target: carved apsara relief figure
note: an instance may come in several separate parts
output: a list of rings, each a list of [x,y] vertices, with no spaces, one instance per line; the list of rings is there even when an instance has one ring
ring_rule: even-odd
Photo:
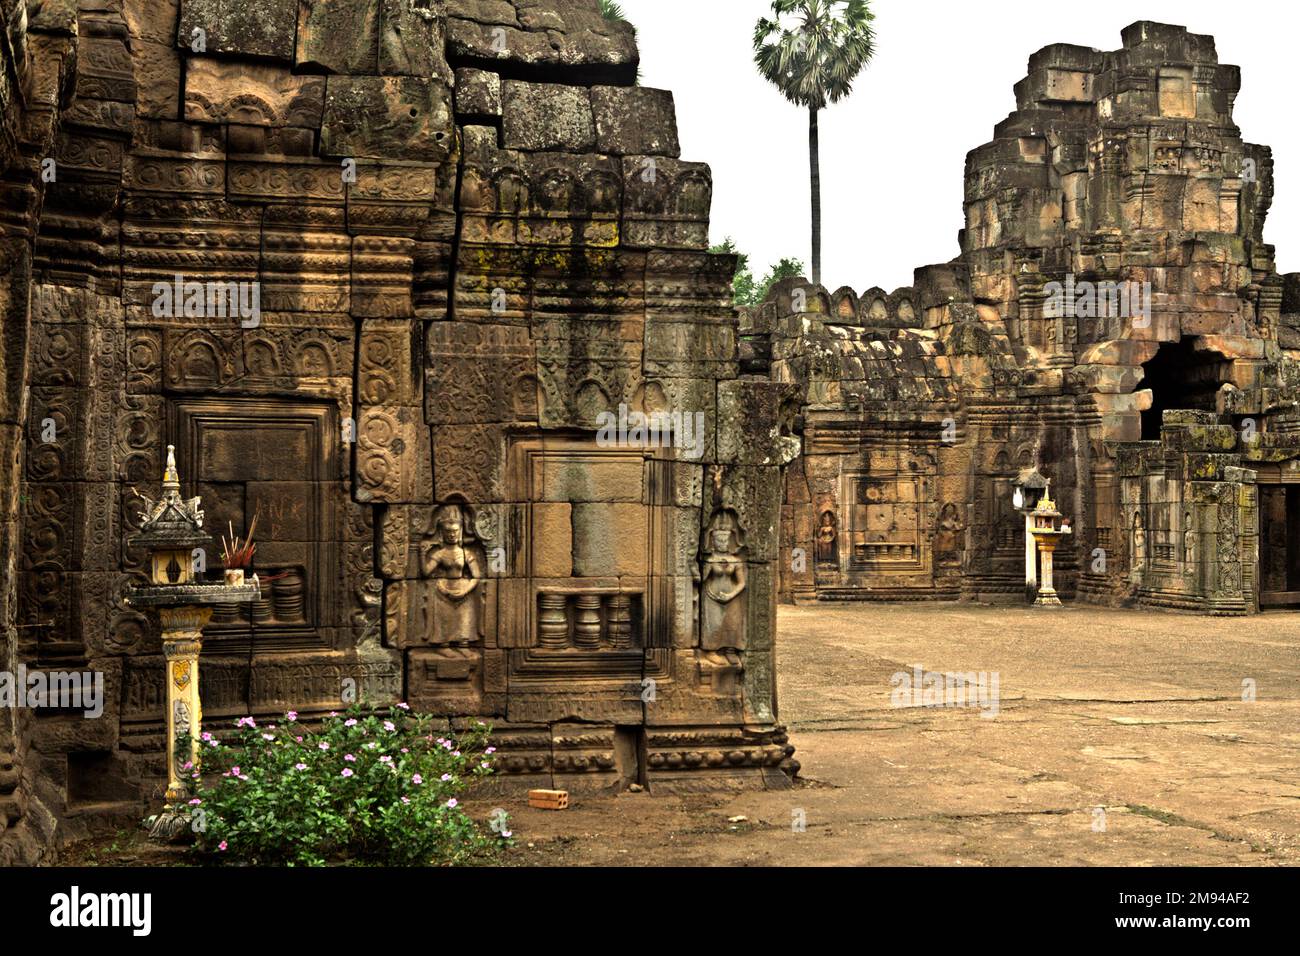
[[[953,503],[948,503],[943,508],[939,517],[934,543],[934,553],[937,566],[943,568],[959,568],[962,563],[962,532],[964,531],[957,506]]]
[[[838,565],[838,533],[836,520],[833,511],[827,510],[822,513],[816,537],[816,554],[818,563]]]
[[[747,585],[746,563],[741,553],[743,546],[738,520],[734,512],[724,509],[715,513],[708,527],[702,564],[701,599],[702,626],[701,639],[703,650],[714,651],[725,648],[743,649],[745,645],[746,602],[743,595]]]
[[[1132,578],[1135,582],[1140,581],[1142,573],[1147,563],[1146,535],[1143,520],[1140,512],[1136,512],[1133,517],[1131,546],[1132,564],[1131,568]]]
[[[434,514],[431,529],[422,542],[420,552],[421,574],[433,584],[423,589],[423,625],[430,644],[476,643],[480,638],[480,610],[484,572],[483,564],[474,547],[466,544],[465,531],[470,526],[463,508],[456,504],[448,504],[437,509]]]

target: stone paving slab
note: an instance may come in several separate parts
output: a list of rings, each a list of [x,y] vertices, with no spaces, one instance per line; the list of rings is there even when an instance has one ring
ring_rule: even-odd
[[[518,864],[737,865],[1293,865],[1300,860],[1300,615],[1274,614],[1232,620],[1075,606],[1056,613],[962,605],[838,605],[780,609],[778,650],[781,717],[791,725],[804,782],[794,791],[668,797],[645,794],[584,798],[563,814],[509,807],[520,842],[509,858]],[[929,671],[997,671],[1000,695],[996,717],[982,717],[977,707],[891,707],[891,677],[920,663]],[[792,832],[793,814],[802,810],[807,831]],[[1245,679],[1254,680],[1256,699],[1242,700]]]

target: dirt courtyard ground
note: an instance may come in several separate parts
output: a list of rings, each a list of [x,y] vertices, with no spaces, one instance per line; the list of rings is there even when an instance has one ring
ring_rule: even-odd
[[[790,791],[680,797],[642,794],[582,798],[562,813],[528,809],[522,800],[505,802],[518,841],[505,860],[514,865],[1210,865],[1283,865],[1300,863],[1300,614],[1275,613],[1237,620],[1072,606],[1058,611],[957,605],[856,605],[780,608],[778,654],[780,708],[803,768],[801,785]],[[996,716],[981,716],[981,707],[891,707],[891,678],[918,665],[928,672],[997,672],[1000,695]],[[803,833],[791,826],[799,811],[807,821]]]

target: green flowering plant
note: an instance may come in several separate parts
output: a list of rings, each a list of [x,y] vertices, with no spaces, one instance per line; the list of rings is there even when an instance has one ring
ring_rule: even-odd
[[[186,765],[191,775],[191,793],[184,803],[196,836],[195,851],[210,861],[266,865],[325,865],[332,862],[407,866],[464,864],[485,860],[512,836],[508,829],[494,824],[489,836],[464,812],[459,799],[471,783],[492,773],[494,747],[488,746],[490,728],[480,722],[453,737],[435,732],[432,717],[413,714],[407,705],[399,704],[382,713],[357,705],[344,714],[331,713],[316,730],[300,722],[296,713],[289,712],[282,721],[260,725],[251,717],[241,718],[223,740],[205,731],[200,738],[201,769]]]

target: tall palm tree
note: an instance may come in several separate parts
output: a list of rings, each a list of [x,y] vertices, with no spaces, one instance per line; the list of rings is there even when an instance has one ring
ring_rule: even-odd
[[[854,80],[874,55],[873,15],[868,0],[772,0],[772,19],[761,18],[755,26],[753,43],[757,68],[764,78],[775,85],[788,100],[809,110],[809,134],[812,216],[812,267],[814,284],[821,282],[821,198],[818,112],[850,94]]]

